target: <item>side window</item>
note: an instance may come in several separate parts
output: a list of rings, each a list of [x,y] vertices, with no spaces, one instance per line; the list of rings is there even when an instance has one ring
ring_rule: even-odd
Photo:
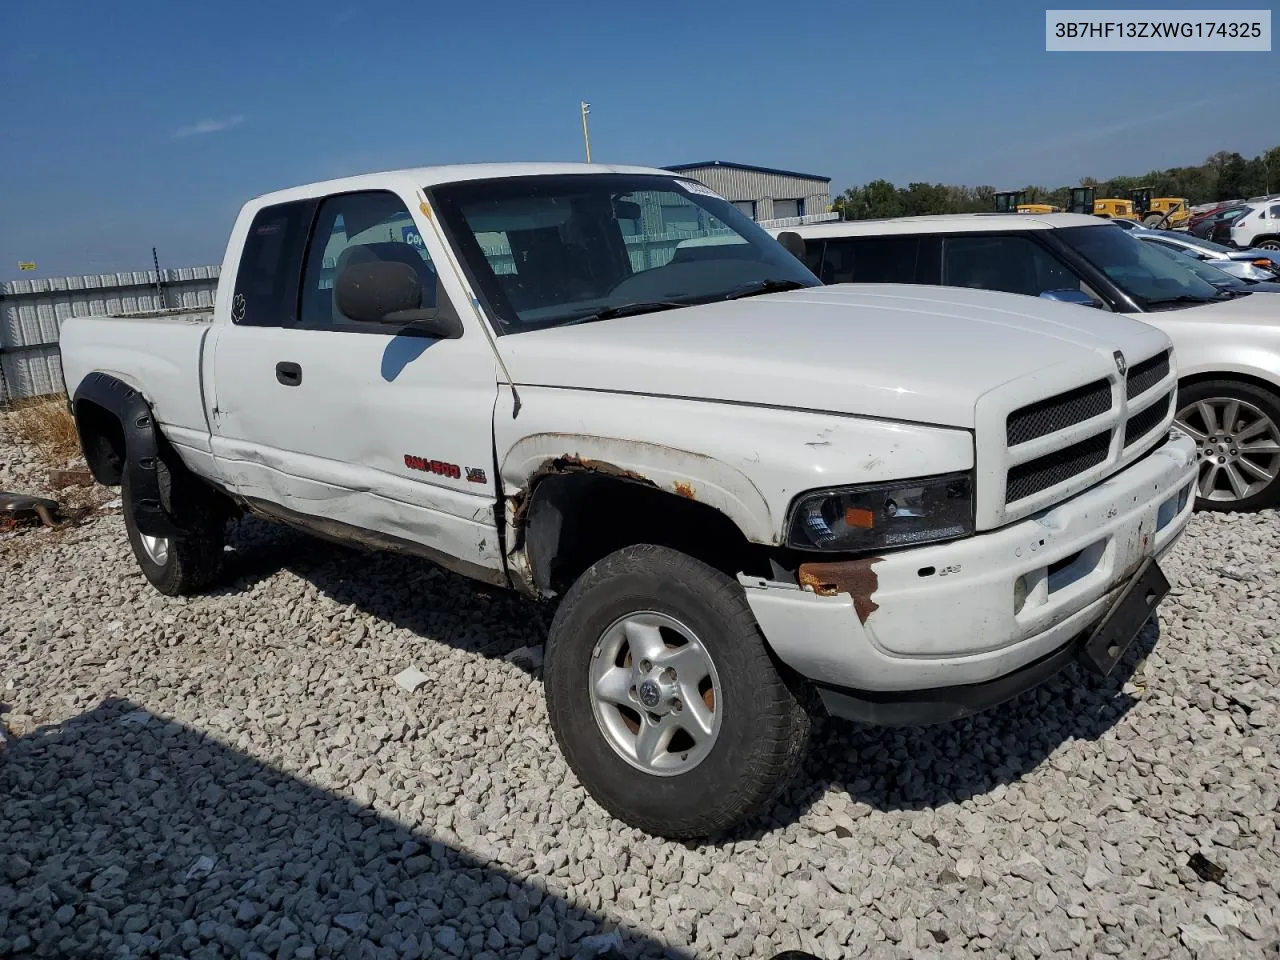
[[[1280,204],[1270,206],[1269,212],[1269,216],[1274,219],[1280,219]]]
[[[827,240],[821,265],[815,271],[825,283],[906,283],[935,284],[939,282],[939,240],[932,237],[859,237]]]
[[[1037,243],[1023,236],[1010,235],[1006,236],[949,236],[945,238],[943,252],[943,284],[950,286],[959,286],[1037,296],[1044,291],[1058,289],[1082,289],[1081,279]]]
[[[235,324],[257,326],[289,326],[297,323],[298,285],[307,233],[316,202],[308,200],[265,207],[256,214],[244,242],[232,302],[232,319]]]
[[[397,195],[383,191],[332,195],[320,203],[303,273],[301,301],[301,324],[308,328],[369,330],[369,325],[344,316],[337,306],[334,288],[338,276],[349,264],[372,261],[399,262],[411,266],[418,275],[422,291],[422,308],[436,307],[437,289],[436,272],[408,209]]]
[[[824,249],[827,241],[820,239],[806,241],[804,261],[809,270],[819,277],[825,284],[826,280],[822,275],[822,265],[826,259]]]

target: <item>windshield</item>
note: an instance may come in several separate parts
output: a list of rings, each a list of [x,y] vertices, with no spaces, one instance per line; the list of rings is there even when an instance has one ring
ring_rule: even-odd
[[[1197,276],[1221,290],[1229,290],[1247,292],[1250,285],[1244,281],[1227,273],[1219,268],[1196,259],[1194,251],[1183,248],[1172,249],[1155,242],[1149,242],[1149,246],[1191,270]]]
[[[660,175],[578,174],[479,180],[435,187],[430,193],[467,272],[495,318],[499,333],[513,333],[624,314],[646,312],[761,292],[820,285],[818,278],[758,225],[720,197],[693,181]]]
[[[1140,240],[1126,232],[1091,226],[1078,226],[1053,231],[1056,236],[1103,273],[1142,308],[1162,308],[1220,299],[1219,288],[1193,273],[1188,263],[1167,255],[1154,245]]]

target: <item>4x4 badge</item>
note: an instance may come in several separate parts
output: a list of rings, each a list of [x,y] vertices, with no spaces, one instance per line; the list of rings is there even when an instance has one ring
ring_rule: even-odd
[[[1122,352],[1117,350],[1113,354],[1117,369],[1119,374],[1123,376],[1127,370],[1127,362]]]

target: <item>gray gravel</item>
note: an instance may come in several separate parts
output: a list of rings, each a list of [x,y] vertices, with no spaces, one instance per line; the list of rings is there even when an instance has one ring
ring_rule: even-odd
[[[135,568],[118,514],[40,540],[40,549],[0,553],[0,701],[7,738],[0,751],[0,956],[487,957],[592,956],[611,949],[632,956],[762,957],[800,946],[822,957],[1277,957],[1280,953],[1278,599],[1280,517],[1200,515],[1166,569],[1176,591],[1116,679],[1096,682],[1073,671],[1011,704],[968,721],[939,728],[879,731],[820,723],[804,774],[775,812],[715,848],[655,841],[608,818],[582,791],[555,750],[543,708],[536,646],[548,622],[545,611],[409,559],[352,553],[248,520],[235,528],[228,586],[208,596],[176,601],[155,595]],[[393,679],[411,665],[430,677],[411,694]],[[1195,853],[1225,872],[1214,883],[1187,865]]]

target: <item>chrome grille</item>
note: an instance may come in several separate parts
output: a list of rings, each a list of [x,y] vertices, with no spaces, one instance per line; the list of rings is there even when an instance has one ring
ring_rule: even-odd
[[[1154,430],[1166,418],[1172,398],[1172,394],[1130,418],[1126,423],[1124,447],[1128,447]]]
[[[1110,384],[1104,379],[1017,409],[1007,417],[1006,440],[1008,446],[1012,447],[1067,428],[1107,412],[1112,406],[1112,394]]]
[[[1006,480],[1006,503],[1010,504],[1064,482],[1081,473],[1106,461],[1110,449],[1111,431],[1107,430],[1072,445],[1010,468]]]
[[[1167,350],[1132,367],[1128,372],[1126,391],[1127,398],[1131,400],[1155,386],[1168,375],[1170,368],[1170,358]]]

